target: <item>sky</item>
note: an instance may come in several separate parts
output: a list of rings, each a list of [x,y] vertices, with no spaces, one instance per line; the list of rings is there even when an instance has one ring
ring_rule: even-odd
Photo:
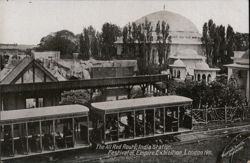
[[[103,24],[106,22],[114,23],[122,27],[129,22],[133,22],[141,17],[154,12],[163,10],[165,4],[165,10],[177,13],[186,17],[192,21],[197,27],[200,32],[202,31],[202,25],[211,18],[218,25],[222,24],[226,27],[229,23],[237,32],[249,33],[249,0],[143,0],[95,0],[89,1],[91,0],[0,0],[0,43],[36,44],[38,44],[42,38],[50,33],[65,29],[69,30],[76,34],[81,33],[83,28],[91,25],[100,32]]]

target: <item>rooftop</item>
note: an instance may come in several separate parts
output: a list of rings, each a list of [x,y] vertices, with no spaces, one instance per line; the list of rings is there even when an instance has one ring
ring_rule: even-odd
[[[12,49],[16,50],[20,50],[24,51],[28,49],[32,49],[38,46],[36,45],[31,45],[17,44],[0,44],[0,49],[8,50],[12,50]]]
[[[177,58],[182,59],[194,59],[201,60],[207,58],[204,56],[202,56],[198,54],[195,50],[191,49],[183,49],[176,52],[176,53],[168,57],[174,59],[179,59]]]
[[[183,60],[182,62],[180,59],[176,60],[175,60],[173,64],[169,66],[174,67],[186,67],[186,66],[183,62]]]
[[[145,19],[146,19],[150,22],[153,27],[153,29],[154,31],[158,22],[159,21],[164,21],[168,23],[170,27],[170,31],[177,32],[184,32],[199,33],[199,32],[196,26],[187,18],[179,14],[168,11],[162,10],[164,11],[160,11],[149,14],[135,21],[136,24],[140,24],[145,23]]]
[[[54,118],[60,116],[60,117],[64,116],[80,114],[81,115],[88,115],[88,113],[89,109],[87,107],[80,105],[75,105],[65,105],[57,106],[45,107],[28,109],[24,109],[5,111],[1,111],[0,117],[1,115],[0,122],[3,123],[9,122],[12,121],[27,121],[41,118],[45,117]]]
[[[106,112],[112,112],[127,111],[133,109],[146,107],[155,106],[170,105],[180,104],[191,103],[192,101],[192,99],[186,97],[180,96],[160,96],[156,97],[140,98],[123,100],[113,101],[104,102],[92,103],[91,106],[95,109],[100,110]]]

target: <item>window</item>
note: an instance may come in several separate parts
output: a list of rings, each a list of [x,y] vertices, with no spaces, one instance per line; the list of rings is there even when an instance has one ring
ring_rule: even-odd
[[[34,98],[28,98],[30,99],[26,99],[26,107],[27,109],[31,108],[35,108],[36,106],[36,99]]]
[[[177,73],[177,78],[180,78],[180,70],[178,70]]]
[[[38,107],[43,107],[44,106],[43,103],[43,98],[38,98]]]
[[[25,102],[26,102],[26,107],[27,109],[31,108],[42,107],[44,106],[44,102],[43,98],[27,98]]]

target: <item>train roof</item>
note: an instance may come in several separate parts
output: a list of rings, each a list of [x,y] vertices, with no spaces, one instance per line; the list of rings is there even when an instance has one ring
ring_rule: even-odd
[[[44,107],[28,109],[11,110],[7,111],[1,111],[0,114],[0,123],[3,124],[10,123],[14,123],[30,121],[44,120],[49,119],[58,118],[62,118],[76,116],[87,116],[89,111],[89,109],[85,106],[75,104],[73,105],[64,105],[56,106]]]
[[[151,97],[141,98],[122,100],[114,101],[102,102],[92,103],[91,105],[93,109],[97,111],[101,111],[105,113],[116,112],[129,111],[138,108],[158,107],[169,105],[170,106],[175,105],[190,104],[192,103],[192,99],[186,97],[180,96],[172,95],[170,96],[165,96]]]

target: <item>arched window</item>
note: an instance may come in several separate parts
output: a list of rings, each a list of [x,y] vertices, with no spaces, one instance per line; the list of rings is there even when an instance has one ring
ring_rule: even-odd
[[[201,80],[200,77],[201,79],[200,74],[198,74],[197,79],[199,82]]]
[[[202,81],[205,81],[206,83],[206,75],[204,73],[202,76]]]
[[[177,78],[180,78],[180,70],[178,70],[177,73]]]
[[[173,77],[176,77],[176,70],[173,70]]]
[[[211,82],[211,75],[210,73],[207,77],[207,82]]]

